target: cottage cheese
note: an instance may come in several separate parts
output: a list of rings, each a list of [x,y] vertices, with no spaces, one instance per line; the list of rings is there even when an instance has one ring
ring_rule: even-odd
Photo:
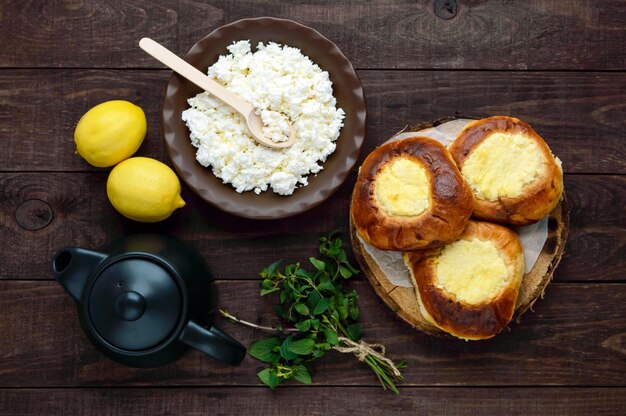
[[[212,168],[213,173],[225,183],[231,184],[238,192],[254,190],[257,195],[271,187],[272,191],[281,195],[291,195],[298,186],[308,185],[307,174],[317,174],[322,168],[322,164],[334,150],[345,115],[344,111],[336,106],[329,74],[301,53],[299,49],[270,42],[266,45],[260,42],[253,54],[249,40],[241,40],[228,47],[229,55],[221,56],[215,64],[208,68],[208,75],[253,105],[263,120],[265,135],[276,142],[287,140],[290,122],[296,133],[296,142],[286,149],[269,148],[256,142],[247,131],[244,118],[218,99],[205,92],[187,100],[191,107],[183,112],[182,117],[190,131],[191,142],[197,149],[196,158],[203,166]]]

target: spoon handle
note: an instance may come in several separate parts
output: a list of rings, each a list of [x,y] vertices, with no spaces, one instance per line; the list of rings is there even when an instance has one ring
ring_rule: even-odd
[[[194,67],[163,46],[150,38],[142,38],[139,43],[140,48],[159,61],[180,75],[218,98],[239,112],[246,118],[254,110],[253,106],[237,95],[229,91],[217,82],[210,78]]]

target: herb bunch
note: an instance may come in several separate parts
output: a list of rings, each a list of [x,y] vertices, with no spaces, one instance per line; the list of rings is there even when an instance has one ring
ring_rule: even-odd
[[[249,354],[260,361],[269,363],[269,367],[259,372],[257,377],[273,390],[282,382],[293,379],[305,384],[311,384],[310,366],[315,359],[322,357],[331,349],[346,353],[352,353],[373,370],[383,387],[398,393],[395,383],[403,379],[399,369],[405,367],[404,363],[395,364],[384,356],[384,347],[361,342],[362,326],[357,322],[359,318],[358,296],[355,290],[347,291],[342,284],[342,280],[348,279],[360,271],[349,263],[340,238],[334,232],[328,236],[320,238],[319,259],[312,256],[309,260],[314,269],[310,272],[296,264],[290,264],[279,270],[280,262],[275,262],[261,271],[261,296],[278,293],[280,302],[273,307],[278,317],[290,324],[294,328],[284,329],[280,325],[275,327],[280,336],[274,336],[254,342],[249,349]]]

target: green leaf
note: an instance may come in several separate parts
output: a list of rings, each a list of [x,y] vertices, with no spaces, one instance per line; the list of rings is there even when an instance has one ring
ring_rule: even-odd
[[[325,328],[327,329],[324,329],[324,333],[327,343],[331,345],[332,346],[338,345],[338,334],[333,330],[329,328]]]
[[[328,280],[321,282],[317,287],[317,289],[320,291],[333,291],[335,290],[335,286],[333,284],[330,280]]]
[[[328,256],[333,258],[337,257],[342,249],[342,243],[341,239],[337,238],[332,241],[329,241],[330,243],[327,248],[327,254]]]
[[[264,278],[268,278],[270,279],[276,276],[278,268],[281,262],[281,260],[280,260],[273,263],[272,264],[261,271],[260,276]]]
[[[325,298],[321,298],[316,305],[313,311],[313,315],[318,315],[324,313],[329,307],[331,303],[330,299]]]
[[[345,267],[349,269],[352,273],[354,275],[358,274],[360,271],[360,270],[356,268],[349,263],[348,262],[344,262]]]
[[[324,271],[325,269],[325,263],[322,261],[314,257],[310,257],[309,259],[310,261],[316,269],[320,271]]]
[[[263,370],[257,373],[257,374],[259,378],[262,382],[273,390],[280,384],[281,380],[274,374],[273,374],[269,368],[267,368]]]
[[[331,349],[331,345],[329,343],[325,342],[323,343],[319,343],[315,344],[316,351],[317,350],[329,350]]]
[[[311,339],[306,338],[291,343],[288,347],[290,352],[300,355],[307,355],[312,353],[315,345],[315,342]]]
[[[350,278],[353,274],[349,269],[343,266],[339,266],[339,272],[344,279],[346,279]]]
[[[344,303],[345,298],[344,294],[340,291],[337,291],[334,296],[333,298],[334,298],[336,305],[340,305]]]
[[[316,358],[320,358],[324,356],[326,352],[325,350],[321,349],[315,349],[313,352],[313,356]]]
[[[319,301],[322,297],[320,294],[315,291],[314,291],[309,294],[309,295],[307,303],[308,304],[310,309],[314,309]]]
[[[290,335],[283,341],[280,347],[280,356],[286,360],[291,360],[297,358],[296,354],[290,351],[290,347],[292,343],[292,336]]]
[[[305,270],[300,268],[295,271],[295,276],[306,278],[310,278],[313,277],[313,274]]]
[[[285,303],[291,295],[291,291],[287,289],[285,289],[281,291],[279,299],[280,301],[280,303]]]
[[[333,263],[327,263],[327,268],[326,272],[331,276],[333,277],[333,281],[334,280],[336,275],[337,269],[337,264]]]
[[[261,290],[260,293],[261,296],[265,296],[266,295],[277,291],[280,290],[279,288],[275,287],[274,288],[264,289]]]
[[[360,313],[358,306],[351,306],[349,310],[349,315],[352,320],[358,320]]]
[[[275,356],[279,353],[273,349],[281,345],[282,339],[276,337],[272,337],[266,339],[260,340],[254,343],[249,347],[248,352],[251,356],[263,362],[271,362]]]
[[[320,320],[318,319],[310,319],[311,325],[315,331],[319,330],[320,324]]]
[[[357,324],[352,324],[346,327],[346,332],[347,330],[350,339],[354,341],[358,341],[361,337],[362,332],[362,328],[360,324],[356,323]]]
[[[346,307],[344,306],[340,306],[337,308],[338,314],[339,312],[340,319],[341,321],[345,321],[347,319],[348,315],[348,311]]]
[[[311,326],[311,320],[308,320],[308,319],[298,323],[295,325],[297,329],[301,332],[305,332],[309,330]]]
[[[276,276],[277,274],[278,268],[282,260],[280,260],[273,263],[269,266],[267,270],[270,277],[271,278]]]
[[[297,303],[294,307],[299,314],[307,316],[310,312],[309,309],[306,305],[301,303]]]
[[[299,264],[290,264],[285,267],[285,274],[288,275],[293,275],[298,268],[299,268]]]
[[[312,384],[312,380],[309,372],[307,368],[303,365],[299,365],[293,368],[293,378],[298,381],[304,384]]]

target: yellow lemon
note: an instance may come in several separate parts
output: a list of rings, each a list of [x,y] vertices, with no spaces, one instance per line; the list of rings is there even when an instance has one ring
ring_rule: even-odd
[[[110,173],[107,182],[107,195],[114,208],[121,214],[130,219],[142,222],[156,222],[166,219],[177,209],[186,205],[180,195],[181,189],[180,181],[174,172],[166,165],[154,159],[142,157],[134,157],[125,160],[114,167]]]
[[[75,129],[74,136],[78,154],[84,158],[90,164],[97,167],[107,167],[115,165],[133,155],[138,149],[142,143],[147,131],[147,123],[145,115],[141,108],[127,101],[119,100],[115,100],[102,103],[92,108],[82,116]]]

